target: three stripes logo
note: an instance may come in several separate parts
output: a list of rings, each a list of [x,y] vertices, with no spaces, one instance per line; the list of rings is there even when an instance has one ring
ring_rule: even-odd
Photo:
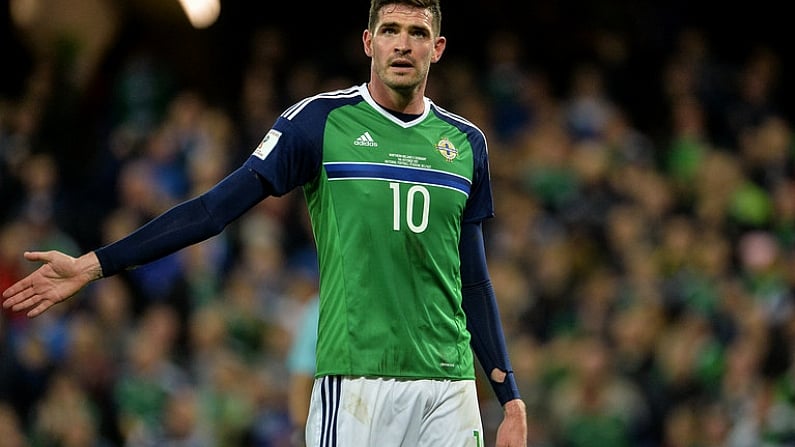
[[[367,130],[352,143],[357,146],[374,147],[378,147],[378,144],[372,137]]]

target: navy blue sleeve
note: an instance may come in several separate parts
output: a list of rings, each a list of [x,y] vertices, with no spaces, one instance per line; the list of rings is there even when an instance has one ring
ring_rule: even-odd
[[[158,259],[193,244],[200,242],[218,234],[230,223],[269,195],[272,188],[254,172],[246,167],[240,167],[204,194],[175,206],[120,240],[100,248],[95,251],[105,277],[113,275],[125,269],[142,265]]]
[[[473,148],[473,155],[474,171],[472,188],[467,203],[463,218],[463,222],[479,222],[483,220],[494,216],[494,210],[489,167],[487,145],[485,138],[479,131],[470,130],[468,133],[470,142]]]
[[[463,223],[460,246],[462,289],[462,306],[467,318],[467,328],[471,334],[471,345],[501,405],[520,396],[509,358],[495,293],[492,286],[487,268],[481,223]],[[507,373],[504,382],[497,382],[491,379],[490,372],[496,368]]]
[[[322,155],[322,124],[326,118],[321,114],[313,113],[315,108],[307,107],[302,113],[300,122],[289,120],[281,116],[275,123],[246,162],[246,166],[255,171],[273,187],[273,195],[280,196],[292,190],[297,187],[302,186],[317,176],[320,170]]]

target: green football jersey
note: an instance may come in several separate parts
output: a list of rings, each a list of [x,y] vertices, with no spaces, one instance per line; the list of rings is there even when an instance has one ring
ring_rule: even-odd
[[[461,300],[459,241],[462,222],[480,220],[492,214],[485,139],[476,126],[426,101],[425,112],[417,117],[398,117],[374,103],[365,86],[361,86],[310,98],[285,111],[248,163],[275,185],[278,193],[303,185],[317,246],[320,270],[320,309],[317,352],[317,376],[332,375],[407,378],[474,379],[473,357]]]

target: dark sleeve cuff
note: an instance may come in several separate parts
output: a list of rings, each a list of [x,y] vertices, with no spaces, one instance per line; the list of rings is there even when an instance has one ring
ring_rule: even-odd
[[[105,246],[94,251],[99,261],[102,272],[102,277],[109,277],[114,275],[120,272],[121,270],[118,266],[113,263],[106,253]]]
[[[504,381],[502,383],[493,381],[494,380],[488,379],[500,404],[503,405],[512,400],[521,398],[513,371],[509,371],[506,376]]]

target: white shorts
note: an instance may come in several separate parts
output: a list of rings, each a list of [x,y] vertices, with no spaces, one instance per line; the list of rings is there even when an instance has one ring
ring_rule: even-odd
[[[329,376],[315,379],[306,430],[306,443],[308,447],[479,447],[484,446],[482,425],[475,381],[370,379]]]

